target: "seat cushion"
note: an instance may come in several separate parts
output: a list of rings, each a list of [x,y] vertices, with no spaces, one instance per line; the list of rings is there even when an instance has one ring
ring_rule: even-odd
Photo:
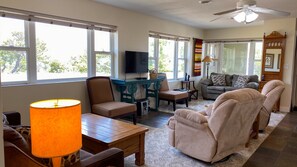
[[[174,91],[170,91],[171,90],[167,91],[160,91],[158,95],[159,95],[159,98],[164,99],[170,100],[174,101],[186,98],[188,98],[188,93],[186,92]]]
[[[237,89],[239,88],[228,86],[230,87],[225,87],[225,91],[227,92],[228,91],[232,91]]]
[[[122,102],[106,102],[104,103],[96,104],[92,106],[92,112],[100,115],[113,118],[114,117],[115,117],[126,114],[136,112],[137,109],[135,104],[133,104]]]
[[[223,86],[208,86],[207,88],[207,92],[213,94],[220,94],[225,92],[225,87]]]

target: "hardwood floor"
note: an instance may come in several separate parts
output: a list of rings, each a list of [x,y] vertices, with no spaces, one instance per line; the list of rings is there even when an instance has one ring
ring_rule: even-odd
[[[289,112],[286,116],[273,131],[250,158],[245,164],[244,167],[261,167],[265,166],[274,167],[297,167],[297,112]]]
[[[274,167],[293,167],[297,166],[297,112],[289,112],[286,116],[274,130],[269,136],[261,145],[245,164],[244,167],[267,167],[265,166]],[[168,120],[174,114],[159,112],[150,111],[149,114],[138,118],[138,123],[158,128],[162,127],[166,124]]]

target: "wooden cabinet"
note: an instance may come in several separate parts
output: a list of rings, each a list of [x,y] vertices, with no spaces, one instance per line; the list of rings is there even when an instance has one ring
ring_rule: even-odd
[[[283,66],[285,57],[285,53],[286,35],[287,34],[283,35],[276,31],[273,31],[270,35],[266,36],[264,35],[263,49],[262,66],[262,70],[261,81],[268,81],[276,79],[281,80],[282,80]]]
[[[261,73],[262,73],[261,77],[261,81],[259,83],[259,91],[261,92],[264,86],[268,81],[273,80],[282,80],[283,74],[283,68],[285,57],[286,36],[286,35],[287,34],[283,35],[276,31],[273,31],[270,35],[266,36],[264,34],[263,49],[262,64],[262,68]],[[280,99],[275,105],[273,110],[278,112],[280,104]]]

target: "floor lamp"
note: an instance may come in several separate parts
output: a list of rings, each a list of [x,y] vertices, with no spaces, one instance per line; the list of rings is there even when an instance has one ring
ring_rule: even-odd
[[[30,120],[31,128],[32,154],[37,157],[44,158],[52,158],[53,167],[60,167],[61,161],[61,157],[77,151],[81,148],[82,144],[81,123],[81,106],[80,101],[71,99],[53,99],[51,100],[47,100],[35,102],[30,105]]]
[[[211,62],[214,60],[209,56],[205,56],[203,60],[201,61],[206,63],[207,71],[207,80],[208,78],[208,74],[210,61]]]

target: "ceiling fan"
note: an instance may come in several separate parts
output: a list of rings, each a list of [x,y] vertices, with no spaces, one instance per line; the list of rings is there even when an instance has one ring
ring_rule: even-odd
[[[288,16],[291,14],[288,12],[280,11],[272,9],[267,8],[259,7],[256,6],[256,1],[254,0],[239,0],[237,3],[236,8],[234,9],[229,10],[216,13],[213,15],[231,15],[233,19],[237,21],[238,22],[249,23],[257,19],[258,15],[257,13],[261,13],[270,14],[278,16]]]

